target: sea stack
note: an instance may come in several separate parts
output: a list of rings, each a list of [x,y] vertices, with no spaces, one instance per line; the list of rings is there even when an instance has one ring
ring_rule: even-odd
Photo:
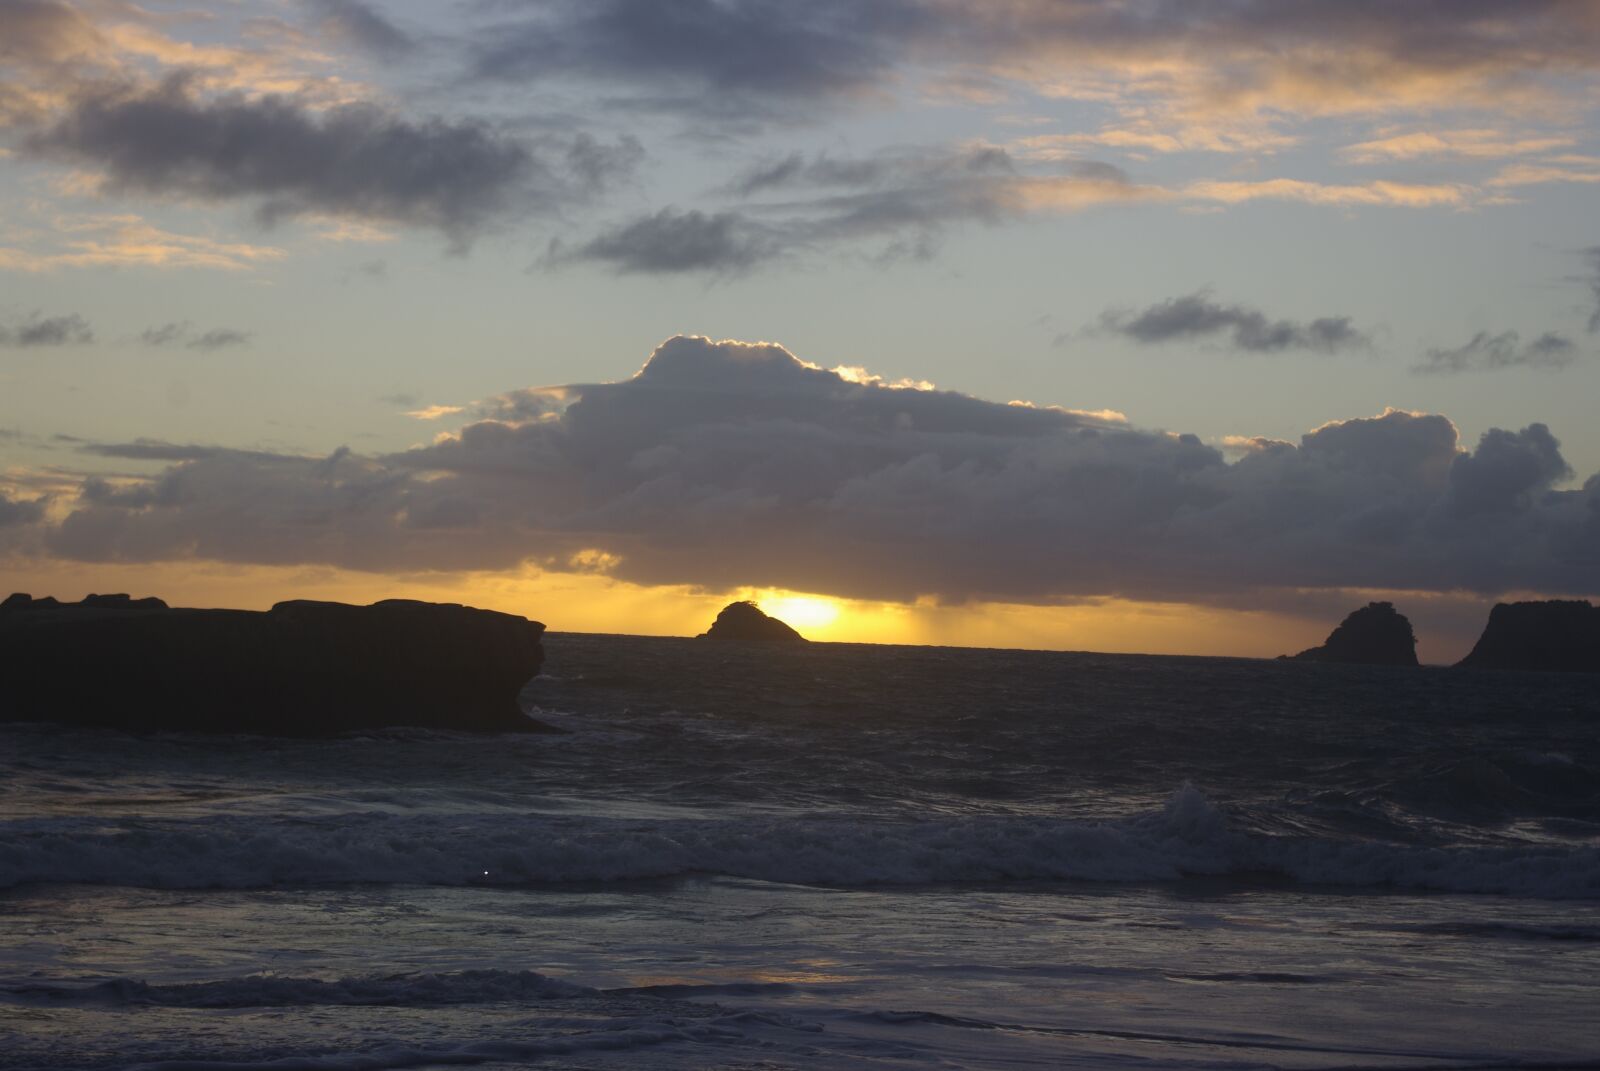
[[[723,641],[806,642],[805,638],[784,622],[766,614],[753,602],[742,601],[729,604],[721,611],[709,630],[697,638]]]
[[[455,605],[389,599],[366,607],[311,601],[280,602],[267,612],[169,608],[162,600],[93,595],[76,604],[18,594],[0,603],[0,721],[35,721],[128,729],[317,736],[395,726],[486,732],[528,732],[549,729],[523,715],[516,696],[542,665],[542,624],[518,616]]]
[[[1410,621],[1388,602],[1372,602],[1348,615],[1321,646],[1284,657],[1299,661],[1378,665],[1418,666],[1415,650],[1416,641]]]
[[[1585,601],[1553,600],[1496,604],[1491,611],[1485,630],[1471,652],[1457,665],[1470,668],[1600,673],[1600,609]]]

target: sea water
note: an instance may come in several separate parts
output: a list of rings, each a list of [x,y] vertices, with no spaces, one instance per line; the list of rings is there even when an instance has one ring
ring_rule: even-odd
[[[13,1068],[868,1068],[1600,1067],[1600,680],[1576,676],[832,644],[765,648],[681,640],[551,634],[545,673],[523,692],[525,708],[563,734],[489,737],[399,730],[317,741],[0,726],[0,1067]]]

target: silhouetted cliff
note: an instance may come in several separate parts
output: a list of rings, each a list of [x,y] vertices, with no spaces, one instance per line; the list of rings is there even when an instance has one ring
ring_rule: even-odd
[[[14,594],[0,605],[0,721],[46,721],[142,730],[176,730],[310,736],[394,726],[476,731],[528,732],[547,728],[521,714],[516,695],[542,665],[542,624],[513,615],[448,604],[390,600],[363,607],[305,600],[279,603],[269,611],[170,609],[160,600],[94,595],[75,605]]]
[[[752,602],[743,601],[730,604],[722,610],[709,630],[698,638],[720,640],[806,642],[802,636],[787,624],[764,613]]]
[[[1330,635],[1322,646],[1306,650],[1292,656],[1292,660],[1360,664],[1416,666],[1418,662],[1415,653],[1416,640],[1410,622],[1388,602],[1374,602],[1351,613]]]
[[[1600,673],[1600,609],[1585,601],[1531,601],[1496,605],[1491,611],[1485,630],[1471,652],[1458,664],[1462,667]]]

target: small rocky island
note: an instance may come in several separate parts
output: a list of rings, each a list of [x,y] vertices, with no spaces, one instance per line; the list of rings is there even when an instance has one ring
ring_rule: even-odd
[[[1374,602],[1352,612],[1329,636],[1323,645],[1283,658],[1296,661],[1399,666],[1417,666],[1418,662],[1415,652],[1416,640],[1411,624],[1390,602]]]
[[[740,601],[729,604],[722,610],[708,631],[696,638],[725,641],[808,642],[797,631],[782,621],[766,614],[752,601]]]
[[[484,732],[554,731],[522,714],[517,694],[543,665],[542,624],[518,616],[457,605],[391,599],[366,606],[310,601],[280,602],[267,611],[169,608],[161,599],[95,594],[75,604],[17,594],[0,603],[0,721],[38,721],[125,729],[316,736],[397,726]]]
[[[1553,600],[1496,604],[1493,608],[1484,631],[1471,652],[1457,665],[1467,668],[1475,668],[1600,673],[1600,609],[1586,601]]]

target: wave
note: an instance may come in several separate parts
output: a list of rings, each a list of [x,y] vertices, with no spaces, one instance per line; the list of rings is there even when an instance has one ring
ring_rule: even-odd
[[[391,1006],[424,1007],[575,998],[597,995],[600,991],[533,972],[483,969],[456,972],[347,977],[334,980],[276,975],[259,975],[192,983],[154,984],[135,979],[119,979],[83,986],[23,985],[0,988],[0,995],[13,1002],[216,1009],[305,1006]]]
[[[358,883],[438,885],[517,885],[640,880],[710,875],[823,886],[915,885],[1050,880],[1158,882],[1193,876],[1271,876],[1311,885],[1395,888],[1509,895],[1545,899],[1600,898],[1600,846],[1538,843],[1434,847],[1373,840],[1273,834],[1238,829],[1196,788],[1186,785],[1158,809],[1105,821],[1006,816],[870,822],[839,817],[634,820],[610,817],[530,814],[408,815],[368,812],[268,821],[241,817],[157,820],[20,819],[0,824],[0,887],[31,883],[84,883],[163,888],[241,888]]]
[[[718,1042],[741,1037],[737,1032],[714,1024],[675,1023],[586,1032],[574,1035],[530,1040],[499,1040],[424,1046],[392,1044],[358,1052],[320,1055],[286,1054],[281,1056],[268,1054],[254,1059],[179,1058],[137,1063],[127,1067],[125,1071],[286,1071],[387,1071],[397,1069],[488,1064],[517,1064],[557,1057],[644,1049],[674,1042]]]

